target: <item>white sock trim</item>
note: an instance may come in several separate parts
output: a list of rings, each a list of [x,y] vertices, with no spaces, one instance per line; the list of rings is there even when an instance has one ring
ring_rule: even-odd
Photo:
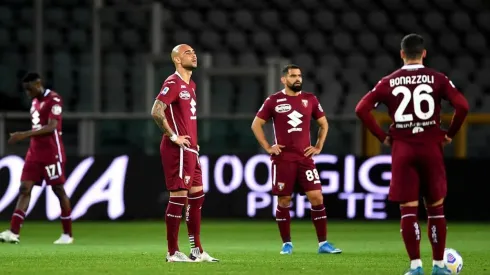
[[[433,260],[433,266],[439,266],[437,267],[444,268],[445,266],[444,262],[443,260],[439,261]]]
[[[415,269],[419,267],[422,267],[422,263],[421,259],[417,259],[415,260],[411,260],[410,267],[411,269]]]

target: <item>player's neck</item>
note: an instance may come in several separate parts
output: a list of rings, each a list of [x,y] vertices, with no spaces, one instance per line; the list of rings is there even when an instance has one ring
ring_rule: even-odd
[[[41,99],[45,96],[46,92],[46,89],[42,88],[42,91],[34,98]]]
[[[187,70],[183,68],[177,68],[176,70],[179,75],[182,79],[182,80],[188,84],[190,83],[191,75],[192,75],[192,71]]]
[[[404,65],[423,65],[423,61],[421,60],[405,60],[404,63]]]
[[[297,96],[301,93],[299,92],[295,92],[289,89],[285,89],[285,94],[289,96]]]

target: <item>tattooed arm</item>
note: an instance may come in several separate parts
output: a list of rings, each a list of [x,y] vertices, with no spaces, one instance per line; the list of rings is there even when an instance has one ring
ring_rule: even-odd
[[[169,125],[164,112],[167,107],[167,105],[159,100],[155,100],[154,104],[151,111],[151,114],[154,120],[157,125],[162,131],[165,134],[170,137],[174,135],[175,134]]]

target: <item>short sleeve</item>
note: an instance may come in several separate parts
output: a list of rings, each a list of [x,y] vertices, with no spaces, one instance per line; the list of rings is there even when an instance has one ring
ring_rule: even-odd
[[[172,103],[177,100],[179,92],[177,88],[178,86],[175,81],[166,81],[162,86],[162,87],[159,93],[156,98],[158,100],[166,104],[166,105],[170,105]]]
[[[317,120],[325,115],[324,111],[321,105],[316,96],[314,96],[312,100],[313,101],[313,105],[312,116],[315,120]]]
[[[273,113],[272,99],[271,101],[269,96],[264,102],[258,112],[256,116],[262,119],[267,121],[268,120],[272,117]]]
[[[51,99],[51,109],[49,113],[48,119],[59,120],[61,119],[62,115],[63,104],[62,99],[58,96],[56,96]]]

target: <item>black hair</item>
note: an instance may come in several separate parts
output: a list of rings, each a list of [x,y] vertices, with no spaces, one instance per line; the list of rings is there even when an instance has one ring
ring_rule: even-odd
[[[288,74],[290,69],[301,69],[298,65],[292,64],[288,64],[290,65],[287,65],[283,68],[281,72],[282,72],[283,75],[287,75]]]
[[[416,59],[420,58],[425,48],[425,45],[424,40],[422,36],[418,34],[409,34],[404,37],[401,42],[401,48],[404,52],[406,56],[407,59]]]
[[[41,79],[41,77],[38,73],[34,72],[29,72],[23,77],[22,82],[23,83],[27,83],[39,80]]]

